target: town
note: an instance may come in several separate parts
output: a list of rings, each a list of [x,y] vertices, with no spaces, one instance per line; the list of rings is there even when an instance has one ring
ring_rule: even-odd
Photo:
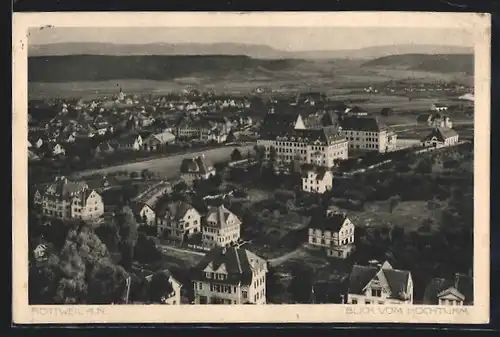
[[[319,91],[279,92],[260,87],[250,92],[238,94],[202,92],[194,88],[162,95],[135,95],[118,85],[112,98],[30,100],[28,111],[28,142],[30,303],[35,304],[272,304],[299,303],[473,305],[473,91],[460,84],[441,83],[426,85],[391,82],[383,85],[355,88],[348,94],[376,96],[387,91],[402,98],[395,107],[390,102],[371,105],[369,99],[337,99]]]

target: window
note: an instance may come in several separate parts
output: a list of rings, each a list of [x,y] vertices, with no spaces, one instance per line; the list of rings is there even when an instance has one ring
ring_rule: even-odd
[[[247,298],[248,296],[248,292],[246,291],[242,291],[242,296],[243,298]]]
[[[381,297],[381,289],[372,289],[371,291],[371,295],[374,297]]]
[[[357,304],[358,303],[357,299],[353,299],[352,302],[352,304]]]
[[[369,300],[365,300],[365,304],[371,304],[371,301]]]

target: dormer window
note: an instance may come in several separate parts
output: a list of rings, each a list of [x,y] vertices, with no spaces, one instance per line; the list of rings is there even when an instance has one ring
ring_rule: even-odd
[[[371,296],[376,297],[381,297],[382,291],[381,289],[371,289]]]

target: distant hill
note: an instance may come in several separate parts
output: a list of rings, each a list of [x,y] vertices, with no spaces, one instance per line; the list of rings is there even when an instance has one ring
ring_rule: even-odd
[[[271,71],[279,71],[291,69],[306,61],[281,59],[282,60],[270,60],[254,59],[247,56],[205,55],[160,56],[156,55],[133,56],[74,55],[64,56],[28,57],[28,82],[58,82],[81,81],[102,81],[116,79],[132,79],[165,80],[193,75],[199,73],[216,76],[244,70]]]
[[[140,44],[86,43],[56,43],[41,45],[28,45],[29,56],[51,56],[74,55],[107,55],[112,56],[151,55],[242,55],[262,59],[338,59],[342,58],[359,59],[370,59],[399,54],[471,54],[474,50],[469,47],[430,45],[400,45],[378,46],[357,49],[337,50],[297,51],[292,52],[279,50],[266,45],[230,43],[201,44],[197,43],[170,44],[164,43]]]
[[[382,67],[401,68],[418,71],[425,71],[447,73],[455,72],[458,73],[465,73],[471,76],[474,72],[474,58],[473,54],[445,54],[437,55],[415,54],[406,54],[402,55],[394,55],[382,57],[363,63],[363,67]]]

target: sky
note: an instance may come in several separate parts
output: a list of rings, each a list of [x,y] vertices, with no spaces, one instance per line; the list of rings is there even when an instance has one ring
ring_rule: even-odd
[[[249,28],[237,27],[198,27],[192,28],[188,27],[126,28],[64,27],[54,27],[41,29],[30,29],[29,44],[42,44],[72,42],[93,42],[127,44],[168,43],[166,44],[189,43],[235,43],[267,45],[284,51],[342,50],[387,45],[420,44],[473,47],[473,39],[471,34],[463,30],[446,28],[411,28],[407,27],[395,28],[371,28],[313,27],[309,28],[285,27],[274,27],[270,28],[254,27]]]

